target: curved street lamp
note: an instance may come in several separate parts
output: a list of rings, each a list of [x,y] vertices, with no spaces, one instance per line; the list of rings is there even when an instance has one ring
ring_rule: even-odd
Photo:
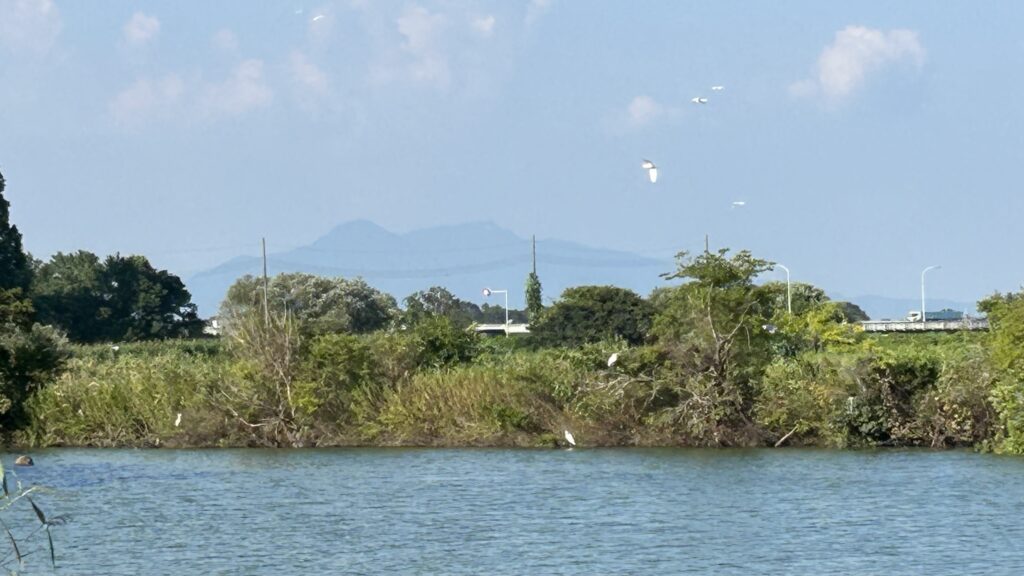
[[[786,274],[787,292],[787,310],[790,315],[792,315],[791,296],[790,270],[785,266],[781,264],[776,263],[775,265],[784,270]]]
[[[921,275],[921,318],[922,322],[926,322],[925,286],[925,274],[929,271],[935,269],[940,269],[942,265],[932,265],[934,266],[929,266],[922,270]]]
[[[485,298],[497,293],[503,293],[505,297],[505,304],[504,308],[505,314],[505,323],[504,328],[506,336],[507,337],[509,333],[509,322],[508,299],[508,290],[493,290],[489,288],[484,288],[482,293]]]

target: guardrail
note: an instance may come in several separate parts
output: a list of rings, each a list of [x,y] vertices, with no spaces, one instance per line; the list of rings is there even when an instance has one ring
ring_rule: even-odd
[[[892,320],[868,321],[860,322],[865,332],[918,332],[939,331],[986,330],[990,327],[988,320],[984,318],[967,318],[959,320],[916,321]]]

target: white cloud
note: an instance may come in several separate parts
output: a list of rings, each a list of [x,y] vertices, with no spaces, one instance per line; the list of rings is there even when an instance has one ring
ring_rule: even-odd
[[[527,25],[532,24],[541,18],[550,8],[554,0],[530,0],[529,4],[528,4],[525,18]]]
[[[161,26],[159,20],[155,17],[146,15],[141,12],[136,12],[127,23],[123,26],[123,32],[125,40],[129,45],[138,46],[146,43],[158,35]]]
[[[869,75],[892,64],[907,63],[919,67],[923,64],[926,52],[920,42],[916,32],[904,29],[895,29],[888,32],[859,26],[849,26],[836,33],[833,43],[824,48],[818,59],[816,70],[811,78],[796,82],[789,87],[791,95],[805,97],[819,95],[833,103],[842,101],[860,89],[866,82]]]
[[[237,51],[238,47],[238,38],[232,30],[226,28],[220,30],[214,34],[212,41],[213,45],[219,50],[230,53]]]
[[[62,28],[61,15],[52,0],[0,0],[0,44],[6,47],[13,52],[29,52],[38,55],[45,55],[51,50]]]
[[[474,31],[479,35],[486,38],[493,35],[494,27],[496,20],[495,16],[490,15],[475,18],[471,21],[471,25]]]
[[[116,96],[110,104],[109,108],[115,123],[123,127],[136,127],[151,120],[169,115],[181,103],[185,90],[184,82],[177,75],[169,74],[157,80],[145,79],[139,79]]]
[[[263,61],[256,59],[250,59],[240,63],[226,80],[220,83],[208,85],[205,89],[201,104],[201,108],[206,114],[236,116],[244,114],[253,110],[269,106],[273,99],[273,92],[266,82],[263,72]]]
[[[317,94],[323,94],[327,92],[328,88],[328,79],[326,74],[306,57],[301,51],[296,50],[291,53],[290,60],[290,67],[292,78],[295,84],[304,90],[310,92]]]
[[[414,5],[407,8],[396,22],[399,33],[405,38],[400,48],[413,59],[408,69],[413,79],[441,87],[447,87],[450,80],[450,71],[447,57],[442,48],[442,36],[448,21],[444,15],[431,12],[420,6]]]
[[[631,127],[640,127],[645,126],[662,116],[665,112],[665,108],[660,104],[650,97],[643,95],[633,98],[627,109],[627,120]]]

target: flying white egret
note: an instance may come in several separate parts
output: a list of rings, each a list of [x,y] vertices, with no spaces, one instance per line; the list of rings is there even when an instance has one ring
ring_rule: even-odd
[[[321,20],[325,18],[325,15],[323,14],[318,14],[312,18],[312,21],[315,22]]]
[[[713,91],[720,91],[724,90],[724,86],[720,85],[715,85],[717,86],[712,86],[711,89]]]
[[[175,427],[179,427],[182,419],[182,414],[177,412],[177,416],[175,421],[174,424]]]
[[[618,359],[618,352],[614,353],[609,357],[607,361],[607,365],[609,368],[613,367],[616,363]]]
[[[648,171],[648,175],[651,183],[656,183],[658,176],[658,170],[655,164],[649,160],[644,159],[641,166],[644,169]]]
[[[746,202],[744,201],[733,201],[732,203],[732,207],[734,208],[741,207],[745,206]]]
[[[571,432],[567,431],[569,430],[564,430],[564,436],[569,445],[573,447],[577,445],[576,444],[574,437]]]
[[[695,97],[691,99],[691,102],[697,104],[706,104],[708,101],[708,99],[703,97]]]

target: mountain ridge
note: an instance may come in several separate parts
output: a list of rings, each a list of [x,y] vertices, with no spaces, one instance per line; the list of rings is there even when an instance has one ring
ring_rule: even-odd
[[[490,221],[481,221],[424,228],[402,233],[392,232],[368,220],[353,220],[338,225],[308,245],[267,255],[268,273],[302,272],[330,276],[361,277],[374,287],[389,293],[399,301],[410,294],[437,285],[444,286],[462,299],[483,302],[481,291],[484,287],[508,290],[510,307],[523,307],[523,286],[532,266],[531,241]],[[560,239],[537,240],[537,264],[547,301],[557,296],[567,287],[584,284],[605,284],[622,286],[644,294],[664,282],[658,275],[672,268],[672,261],[636,255],[630,252],[598,248]],[[260,257],[238,256],[189,277],[188,284],[202,315],[213,315],[229,286],[244,274],[262,274],[262,262]]]

